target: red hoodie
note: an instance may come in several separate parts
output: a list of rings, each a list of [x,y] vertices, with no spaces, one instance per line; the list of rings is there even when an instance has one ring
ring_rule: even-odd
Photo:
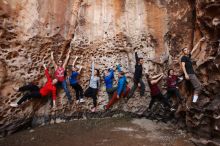
[[[40,93],[42,96],[46,96],[50,93],[52,92],[52,96],[53,100],[56,100],[56,88],[53,84],[52,86],[52,80],[48,72],[48,69],[46,69],[45,72],[46,78],[47,76],[47,81],[45,85],[40,89]]]

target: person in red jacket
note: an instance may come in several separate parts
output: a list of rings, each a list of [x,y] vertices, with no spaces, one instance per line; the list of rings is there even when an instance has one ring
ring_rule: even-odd
[[[40,89],[37,85],[31,84],[24,86],[18,89],[18,91],[22,92],[26,91],[30,91],[31,92],[26,94],[16,103],[11,103],[10,106],[15,107],[17,107],[27,100],[29,100],[33,98],[38,98],[46,96],[50,94],[51,93],[52,93],[53,103],[53,107],[57,106],[56,105],[56,88],[55,84],[59,81],[57,79],[53,79],[53,81],[49,74],[48,69],[47,70],[45,63],[43,66],[45,70],[45,75],[47,79],[47,81],[45,85],[41,88]]]

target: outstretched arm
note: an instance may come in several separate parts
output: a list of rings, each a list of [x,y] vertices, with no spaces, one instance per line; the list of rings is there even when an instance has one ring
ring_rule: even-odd
[[[57,65],[54,60],[53,52],[51,52],[51,57],[52,63],[56,71]]]
[[[192,51],[191,52],[192,55],[197,49],[201,47],[201,42],[205,41],[205,37],[204,37],[200,39],[198,43],[194,46]]]
[[[162,73],[157,75],[156,75],[150,78],[152,79],[156,79],[162,75],[164,74]]]
[[[72,66],[74,67],[76,62],[78,58],[78,57],[77,55],[74,61],[73,60]]]
[[[94,59],[92,59],[92,76],[90,77],[94,78]]]
[[[158,78],[151,81],[151,84],[156,84],[163,78],[163,74],[160,74],[160,76]]]
[[[128,62],[128,68],[131,73],[133,73],[131,65],[131,59],[133,54],[131,52],[127,52]]]
[[[47,79],[47,81],[52,81],[51,76],[50,78],[49,72],[45,64],[43,64],[43,66],[45,70],[45,75]]]
[[[80,73],[83,67],[81,65],[78,72]]]
[[[70,56],[71,50],[70,48],[67,54],[67,56],[64,62],[63,67],[64,68],[66,68],[66,66],[68,62]]]
[[[136,64],[137,64],[139,60],[138,55],[136,50],[135,52],[135,56]]]

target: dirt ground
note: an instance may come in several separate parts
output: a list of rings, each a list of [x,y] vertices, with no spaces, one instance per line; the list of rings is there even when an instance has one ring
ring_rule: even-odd
[[[185,133],[180,130],[178,130],[167,124],[163,123],[156,123],[150,120],[144,119],[108,118],[110,119],[77,120],[66,123],[55,124],[53,125],[48,125],[32,129],[28,129],[0,139],[0,146],[195,146],[188,140],[189,138]]]

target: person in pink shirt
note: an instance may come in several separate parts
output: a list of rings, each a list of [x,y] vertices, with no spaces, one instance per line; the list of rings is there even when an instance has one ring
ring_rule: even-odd
[[[59,60],[57,64],[56,63],[54,60],[53,52],[51,52],[51,58],[53,65],[55,69],[55,78],[58,80],[57,87],[63,86],[62,87],[64,90],[68,99],[69,103],[72,103],[72,97],[71,97],[69,89],[67,88],[67,84],[65,74],[65,69],[69,59],[71,51],[71,50],[70,48],[67,54],[67,56],[63,64],[62,60]]]

